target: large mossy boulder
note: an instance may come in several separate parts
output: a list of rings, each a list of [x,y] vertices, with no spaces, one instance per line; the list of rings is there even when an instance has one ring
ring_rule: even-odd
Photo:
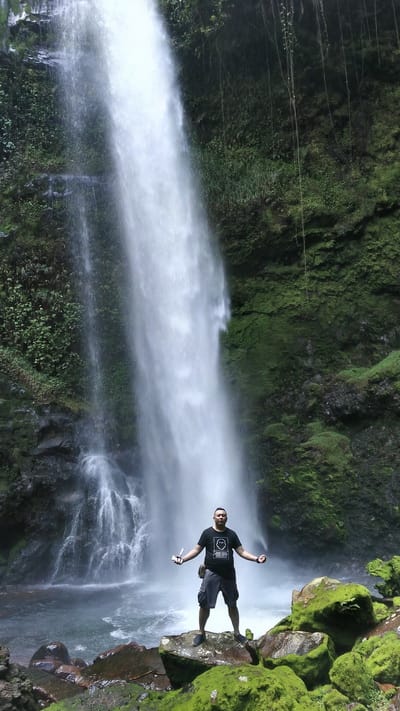
[[[265,667],[272,669],[284,665],[290,667],[305,683],[308,689],[327,682],[329,678],[329,671],[336,656],[333,643],[327,635],[319,632],[287,631],[274,634],[268,633],[262,637],[258,644],[259,651]]]
[[[353,583],[342,583],[337,580],[326,577],[314,579],[299,592],[294,590],[290,623],[292,630],[319,631],[328,634],[334,642],[336,649],[339,653],[350,650],[359,636],[371,628],[376,622],[371,595],[367,588],[362,585]]]
[[[239,667],[216,667],[199,676],[193,683],[178,691],[164,692],[143,691],[143,687],[133,684],[118,684],[100,689],[93,689],[84,693],[77,699],[68,699],[48,707],[50,711],[110,711],[117,708],[125,708],[131,711],[209,711],[213,708],[217,711],[278,711],[317,711],[321,708],[310,696],[303,682],[287,667],[281,667],[273,671],[259,666],[241,666]]]
[[[159,649],[160,655],[167,674],[172,684],[175,688],[191,682],[200,674],[215,666],[224,665],[236,666],[258,662],[257,651],[249,644],[245,645],[235,642],[232,633],[225,632],[221,633],[214,633],[208,632],[206,640],[201,646],[193,647],[193,638],[196,632],[189,632],[180,635],[170,636],[165,636],[161,639]]]
[[[400,640],[398,634],[393,631],[381,636],[373,636],[357,645],[356,649],[357,653],[361,655],[364,660],[366,668],[375,681],[382,683],[387,683],[400,686]]]
[[[374,696],[376,695],[377,689],[372,675],[367,668],[363,657],[357,652],[352,651],[342,655],[336,659],[330,671],[330,678],[332,683],[337,690],[346,696],[353,702],[359,702],[366,705],[369,708],[375,708],[371,704]]]
[[[265,711],[269,710],[280,711],[315,711],[320,708],[310,697],[303,681],[297,677],[290,668],[283,666],[271,671],[260,666],[241,666],[236,668],[228,667],[216,667],[206,672],[197,678],[191,686],[178,691],[168,693],[157,708],[161,711],[209,711],[214,708],[223,711]]]

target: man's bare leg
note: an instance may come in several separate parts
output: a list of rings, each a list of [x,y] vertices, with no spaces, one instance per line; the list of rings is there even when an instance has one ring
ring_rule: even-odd
[[[204,635],[205,633],[205,626],[208,619],[210,613],[210,609],[205,607],[200,607],[199,610],[199,624],[200,634]]]
[[[237,606],[236,605],[232,607],[228,607],[228,611],[233,627],[234,635],[238,635],[240,634],[239,627],[239,611]]]
[[[210,609],[205,607],[199,607],[199,626],[200,634],[196,635],[193,641],[193,646],[196,647],[204,642],[206,638],[205,635],[205,626],[208,619],[210,613]]]

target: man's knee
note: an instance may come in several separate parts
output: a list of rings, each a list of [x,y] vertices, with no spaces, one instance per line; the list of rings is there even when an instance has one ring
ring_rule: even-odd
[[[209,609],[209,607],[207,599],[207,595],[205,591],[204,590],[200,590],[198,594],[198,602],[201,609]]]

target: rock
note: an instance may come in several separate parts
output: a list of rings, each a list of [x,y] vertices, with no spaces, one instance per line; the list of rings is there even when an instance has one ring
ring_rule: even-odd
[[[387,711],[400,711],[400,691],[398,691],[391,699],[389,704],[387,708]]]
[[[96,684],[100,681],[111,680],[117,680],[134,681],[148,689],[163,691],[172,687],[158,649],[144,647],[133,642],[128,644],[118,646],[103,653],[96,658],[93,664],[79,671],[86,683]]]
[[[300,592],[294,590],[290,623],[292,630],[319,631],[328,634],[332,639],[338,652],[343,652],[351,649],[356,639],[374,626],[376,622],[371,595],[367,588],[359,584],[345,583],[325,577],[315,579],[306,585]]]
[[[375,681],[382,683],[389,683],[400,686],[400,638],[396,632],[389,632],[382,636],[373,636],[357,645],[356,650],[363,658],[367,669]]]
[[[25,670],[26,678],[30,681],[35,699],[38,700],[41,706],[73,697],[81,695],[86,687],[82,685],[78,685],[70,680],[64,680],[53,673],[49,673],[38,668],[29,668]]]
[[[29,663],[29,667],[39,668],[47,672],[54,672],[57,668],[63,664],[69,665],[71,661],[67,648],[62,642],[52,642],[45,645],[42,645],[33,655]]]
[[[305,683],[309,689],[321,684],[327,683],[329,679],[329,671],[336,656],[332,642],[327,635],[319,632],[287,631],[274,634],[267,633],[258,641],[257,645],[265,667],[272,669],[282,665],[290,667]]]
[[[50,454],[66,454],[70,455],[73,451],[73,444],[71,440],[61,435],[49,437],[42,440],[32,452],[32,455],[37,456],[45,455]]]
[[[162,708],[162,702],[167,695],[160,692],[144,690],[142,686],[134,683],[118,682],[104,687],[93,687],[76,697],[63,699],[61,703],[49,707],[49,711],[115,711],[115,709],[124,709],[127,711],[157,711]]]
[[[303,681],[297,677],[290,668],[282,666],[272,671],[259,666],[242,665],[237,667],[225,666],[219,666],[207,671],[196,678],[190,687],[186,687],[178,691],[169,692],[156,708],[160,711],[209,711],[214,708],[223,711],[239,711],[244,708],[250,711],[287,711],[291,709],[295,711],[316,711],[321,708],[309,695]]]
[[[72,665],[62,664],[56,668],[54,672],[57,677],[82,686],[87,687],[91,684],[82,676],[82,669]]]
[[[78,669],[82,669],[88,666],[88,663],[84,660],[81,658],[71,658],[71,664],[74,666],[80,668]]]
[[[329,674],[331,681],[335,688],[346,696],[353,702],[359,702],[367,705],[371,703],[371,698],[376,690],[376,686],[373,678],[366,666],[362,656],[358,652],[352,651],[344,654],[336,659],[331,669]]]
[[[208,632],[206,638],[206,642],[197,647],[193,647],[193,639],[197,632],[190,632],[175,636],[166,636],[161,639],[159,650],[167,673],[174,688],[192,681],[200,674],[214,666],[227,665],[235,666],[254,663],[257,658],[257,653],[250,643],[243,645],[234,641],[232,633],[225,632],[220,634]]]
[[[385,634],[390,631],[395,631],[400,638],[400,609],[396,609],[391,615],[377,625],[366,634],[366,638],[374,636],[381,636]]]
[[[6,647],[0,646],[0,707],[1,711],[38,711],[39,707],[38,701],[34,694],[32,683],[27,677],[23,668],[15,664],[10,664],[9,657],[9,651]]]

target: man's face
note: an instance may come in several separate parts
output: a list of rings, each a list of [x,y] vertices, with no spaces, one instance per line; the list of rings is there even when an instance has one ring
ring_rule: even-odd
[[[217,509],[214,513],[213,518],[215,526],[216,529],[223,530],[225,527],[227,519],[227,515],[225,510],[221,509]]]

